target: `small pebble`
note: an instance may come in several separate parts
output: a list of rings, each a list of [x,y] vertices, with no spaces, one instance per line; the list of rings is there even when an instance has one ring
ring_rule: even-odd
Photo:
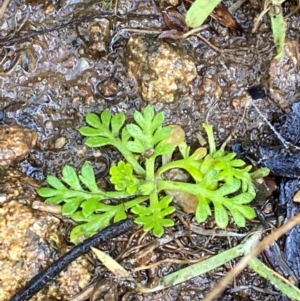
[[[50,14],[54,12],[55,10],[55,6],[52,4],[50,4],[46,7],[45,12],[46,14]]]
[[[53,124],[51,120],[47,120],[49,121],[46,121],[45,126],[45,128],[49,130],[53,130],[54,126],[53,128]]]
[[[0,204],[4,203],[7,199],[7,195],[5,193],[1,193],[0,196]]]
[[[66,143],[66,138],[64,137],[59,137],[55,142],[55,147],[56,149],[60,149],[63,148]]]
[[[293,199],[294,202],[300,203],[300,191],[298,191],[295,195]]]

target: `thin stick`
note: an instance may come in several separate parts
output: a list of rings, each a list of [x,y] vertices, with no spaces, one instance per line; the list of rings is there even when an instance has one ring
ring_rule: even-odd
[[[79,293],[75,296],[70,299],[69,301],[83,301],[89,299],[95,288],[96,284],[97,283],[94,283],[92,284],[88,287]]]
[[[265,0],[263,4],[263,10],[257,18],[255,18],[253,27],[252,32],[253,34],[256,31],[261,21],[264,16],[271,8],[270,0]]]
[[[300,7],[300,1],[298,0],[297,0],[297,4],[296,8],[293,9],[289,14],[285,16],[285,20],[286,20],[291,17],[295,12],[296,14],[297,9],[298,11]]]
[[[226,274],[216,286],[214,290],[207,295],[204,301],[212,301],[220,295],[226,288],[228,284],[233,279],[241,273],[242,271],[249,263],[253,258],[258,256],[263,250],[299,223],[300,223],[300,213],[299,213],[275,231],[268,236],[263,240],[253,249],[252,249],[250,253],[243,257],[235,267],[235,268]]]
[[[10,1],[11,0],[4,0],[1,7],[0,8],[0,18],[2,18]]]
[[[199,27],[195,28],[191,30],[190,30],[184,34],[183,34],[182,38],[185,39],[190,36],[200,32],[204,30],[209,28],[211,26],[207,24],[205,25],[203,25]]]
[[[215,46],[211,43],[204,37],[199,33],[198,34],[194,34],[205,43],[212,49],[217,52],[222,54],[224,52],[227,50],[228,52],[228,49],[219,49],[219,48]]]

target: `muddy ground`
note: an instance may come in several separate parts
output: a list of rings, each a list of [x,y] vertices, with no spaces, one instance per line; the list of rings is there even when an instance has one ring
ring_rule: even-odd
[[[214,124],[218,145],[224,141],[237,126],[229,147],[237,141],[258,144],[279,144],[278,140],[267,124],[266,119],[279,130],[293,102],[298,99],[300,82],[298,37],[300,33],[300,17],[298,12],[289,17],[286,55],[280,64],[274,61],[275,52],[268,17],[264,17],[256,32],[252,33],[254,20],[261,11],[261,4],[248,0],[232,13],[245,32],[240,33],[209,19],[200,37],[196,34],[180,40],[162,40],[157,37],[165,28],[162,17],[162,11],[175,1],[85,1],[78,0],[58,1],[11,0],[0,22],[1,63],[0,68],[0,109],[6,109],[2,120],[3,126],[19,125],[37,133],[37,142],[31,137],[26,158],[9,158],[9,164],[2,164],[1,182],[3,201],[1,231],[1,265],[7,272],[7,279],[0,275],[1,300],[6,300],[31,277],[71,247],[66,241],[71,223],[54,215],[30,209],[34,200],[42,200],[34,193],[49,174],[60,175],[63,165],[69,164],[79,168],[85,160],[91,160],[104,179],[110,166],[119,155],[111,149],[92,150],[86,148],[82,137],[77,130],[84,124],[84,116],[89,112],[99,113],[108,108],[113,112],[125,112],[128,117],[148,103],[153,104],[156,110],[165,112],[167,124],[178,124],[184,127],[189,143],[196,144],[198,131],[203,133],[202,122]],[[173,239],[144,254],[144,246],[155,239],[150,235],[145,235],[136,227],[135,232],[119,238],[102,247],[114,258],[118,257],[125,268],[132,269],[170,258],[175,260],[134,273],[135,277],[143,284],[154,285],[158,277],[172,272],[186,265],[188,259],[192,261],[208,255],[219,253],[241,242],[239,237],[221,237],[192,234]],[[92,300],[202,300],[224,274],[233,267],[234,262],[185,283],[158,293],[146,296],[138,295],[125,283],[121,283],[89,254],[79,262],[81,272],[65,275],[66,282],[55,281],[38,296],[33,299],[68,300],[92,282],[97,290]],[[247,268],[218,300],[288,300],[269,283]],[[13,257],[10,251],[17,241],[33,238],[25,228],[35,233],[35,243],[44,245],[44,251],[35,251],[40,255],[38,265],[34,260],[27,243],[17,247]],[[189,223],[194,221],[192,215],[176,213],[176,227],[167,231],[169,235],[185,230]],[[259,208],[271,208],[267,216],[276,219],[282,212],[277,211],[276,194],[269,201],[265,198],[258,204]],[[265,89],[269,96],[258,100],[252,100],[247,90],[257,84]],[[284,7],[285,15],[294,8],[294,3],[288,0]],[[8,133],[2,150],[3,154],[13,137]],[[238,232],[246,233],[257,224],[257,220]],[[200,226],[206,229],[214,229],[214,220]],[[14,275],[31,266],[30,274]],[[178,1],[178,11],[184,14],[184,4]],[[28,216],[33,220],[20,225],[17,221],[30,220]],[[253,107],[252,102],[256,103],[262,115]],[[234,1],[225,1],[228,8]],[[52,235],[53,228],[61,230]],[[81,295],[78,300],[89,300]],[[134,257],[137,250],[141,256]],[[284,239],[279,246],[284,248]],[[34,220],[39,215],[39,223]]]

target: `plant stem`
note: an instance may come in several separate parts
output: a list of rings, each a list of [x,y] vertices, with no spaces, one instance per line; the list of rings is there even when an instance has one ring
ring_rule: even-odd
[[[209,151],[210,155],[213,155],[216,151],[216,146],[214,137],[213,132],[213,127],[212,125],[204,124],[203,125],[203,126],[206,132],[208,137],[209,147]]]
[[[157,286],[153,288],[149,288],[141,287],[139,292],[145,293],[149,293],[159,291],[165,289],[169,287],[174,286],[190,279],[203,274],[210,271],[243,254],[243,245],[239,245],[237,246],[205,260],[182,269],[176,272],[170,274],[163,277],[162,282],[163,284]]]
[[[155,177],[155,171],[154,167],[155,163],[155,158],[157,157],[153,156],[149,157],[151,158],[147,158],[145,163],[146,167],[146,176],[145,180],[150,181],[154,181]]]
[[[178,161],[173,161],[169,162],[162,166],[156,171],[156,175],[159,176],[163,174],[165,172],[171,169],[178,168],[183,168],[181,160],[176,160]]]
[[[300,290],[289,281],[282,276],[278,274],[273,270],[269,268],[258,259],[254,258],[249,262],[249,266],[256,272],[260,275],[274,284],[279,290],[290,298],[296,300],[300,300]]]
[[[100,200],[109,199],[121,199],[131,197],[134,195],[129,194],[125,191],[106,191],[108,192],[103,191],[99,192],[99,193],[83,191],[73,190],[68,190],[64,195],[66,199],[77,197],[82,197],[87,200],[87,199],[94,198],[99,198]]]
[[[127,149],[127,148],[120,139],[117,139],[114,143],[113,145],[117,148],[122,155],[123,155],[127,162],[131,164],[136,174],[141,175],[145,175],[145,173],[146,173],[144,169],[139,163],[136,159],[132,152]]]
[[[256,234],[249,238],[246,242],[232,248],[219,254],[213,256],[207,259],[200,262],[184,268],[163,277],[161,281],[161,284],[153,288],[139,287],[139,293],[149,293],[159,291],[178,284],[210,271],[224,264],[229,261],[238,257],[244,254],[252,247],[256,245],[259,241],[261,233],[257,232]]]
[[[165,172],[171,169],[178,168],[186,170],[191,175],[192,175],[195,180],[200,181],[203,179],[203,175],[202,174],[199,170],[201,168],[198,168],[198,169],[190,164],[188,164],[188,159],[179,159],[181,160],[173,161],[172,161],[162,166],[157,170],[156,175],[159,176],[163,174]]]
[[[144,202],[149,199],[149,196],[140,196],[142,197],[138,197],[132,200],[128,201],[124,203],[125,209],[127,210],[143,202]]]
[[[157,185],[158,187],[158,191],[167,190],[171,190],[184,192],[196,195],[202,194],[205,197],[209,197],[210,200],[212,196],[216,196],[216,195],[215,191],[210,191],[206,189],[204,189],[198,185],[196,184],[192,184],[183,182],[167,181],[160,180]]]
[[[146,159],[146,180],[149,181],[155,181],[155,162],[156,156],[152,155],[151,157]],[[158,192],[156,186],[154,190],[150,195],[149,197],[150,203],[150,207],[156,207],[159,202],[158,196]]]

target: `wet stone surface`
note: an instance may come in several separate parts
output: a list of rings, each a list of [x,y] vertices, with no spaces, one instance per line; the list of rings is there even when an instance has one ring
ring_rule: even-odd
[[[176,101],[181,97],[189,93],[189,85],[196,76],[196,67],[191,58],[187,54],[183,54],[177,47],[177,49],[171,45],[156,39],[148,39],[141,37],[131,37],[127,44],[127,62],[129,75],[135,79],[139,86],[139,89],[144,100],[150,103],[168,103]]]
[[[14,126],[0,125],[0,167],[3,168],[8,167],[12,163],[21,161],[30,151],[32,147],[34,147],[37,141],[37,136],[36,132],[30,131],[29,129],[23,128],[19,126]]]
[[[64,235],[64,224],[59,216],[55,216],[46,212],[32,209],[31,204],[36,198],[35,190],[39,186],[36,182],[20,173],[12,170],[8,170],[1,175],[0,188],[2,199],[0,211],[0,267],[1,271],[0,284],[0,301],[6,301],[23,286],[34,276],[60,257],[71,248],[66,241]],[[61,300],[62,295],[67,301],[70,297],[79,292],[88,284],[92,276],[93,269],[90,263],[84,255],[75,261],[53,281],[48,284],[44,289],[31,299],[32,301],[45,300]]]
[[[287,40],[285,47],[285,55],[283,59],[279,62],[277,60],[273,59],[270,64],[268,72],[267,85],[269,93],[270,98],[285,112],[290,112],[292,103],[296,101],[299,97],[300,81],[299,69],[300,71],[299,58],[299,46],[296,40]]]

